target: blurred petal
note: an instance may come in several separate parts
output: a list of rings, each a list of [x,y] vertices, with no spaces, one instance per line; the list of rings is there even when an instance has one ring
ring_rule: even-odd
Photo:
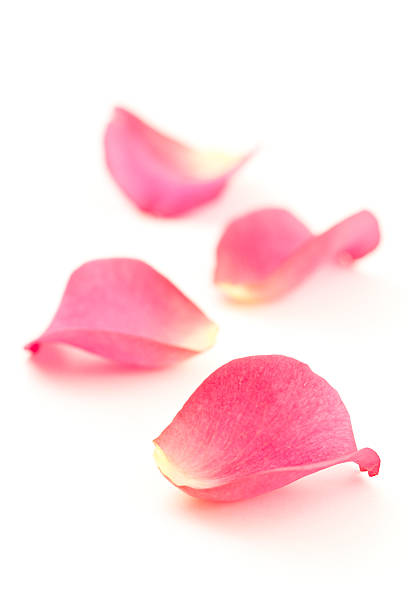
[[[171,139],[155,130],[134,115],[118,107],[106,129],[105,140],[105,152],[108,167],[114,179],[131,200],[141,209],[152,214],[162,216],[176,216],[216,198],[224,188],[230,178],[247,160],[249,155],[242,157],[234,157],[214,152],[197,152]]]
[[[218,245],[215,282],[228,297],[241,301],[272,299],[280,296],[300,283],[318,266],[329,261],[347,262],[362,257],[377,247],[380,237],[378,223],[375,217],[369,211],[362,211],[346,219],[322,234],[315,236],[298,220],[289,211],[271,208],[256,211],[243,216],[233,221],[226,229]]]
[[[144,262],[131,259],[103,259],[85,263],[73,273],[69,280],[59,308],[49,327],[42,335],[25,347],[34,352],[44,343],[63,343],[72,345],[121,363],[150,368],[166,366],[208,349],[214,344],[217,328],[203,313],[168,280]]]
[[[155,459],[163,475],[175,485],[192,496],[215,501],[233,501],[258,495],[286,485],[298,479],[333,465],[353,461],[371,476],[378,474],[380,462],[378,455],[370,449],[357,450],[348,413],[337,392],[322,378],[313,373],[307,365],[288,357],[272,355],[248,357],[234,360],[215,371],[197,389],[171,423],[155,441]]]

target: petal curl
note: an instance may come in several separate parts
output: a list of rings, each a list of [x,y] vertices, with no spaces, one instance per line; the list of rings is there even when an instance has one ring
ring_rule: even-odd
[[[276,208],[269,208],[255,211],[236,219],[227,227],[218,244],[215,283],[228,297],[240,301],[252,301],[272,299],[279,297],[300,283],[318,266],[329,261],[344,263],[360,258],[377,247],[380,237],[377,219],[368,211],[362,211],[344,220],[322,234],[314,235],[297,219],[288,211]]]
[[[121,108],[116,108],[105,134],[105,151],[107,166],[118,185],[137,206],[146,212],[160,216],[176,216],[216,198],[222,191],[233,174],[246,162],[250,155],[235,157],[215,152],[198,152],[162,134],[131,113]]]
[[[117,258],[91,261],[81,266],[71,275],[59,307],[50,325],[42,335],[24,348],[36,352],[42,343],[63,343],[78,347],[112,360],[135,366],[151,368],[166,366],[194,355],[211,347],[216,339],[217,327],[201,311],[168,280],[147,264],[139,260]]]
[[[372,477],[379,472],[380,460],[375,451],[365,448],[357,451],[349,415],[337,392],[322,378],[312,372],[308,366],[294,359],[282,356],[270,355],[248,357],[234,360],[218,369],[199,386],[170,424],[155,441],[155,459],[162,474],[175,485],[192,496],[215,501],[233,501],[258,495],[286,485],[298,479],[328,467],[353,460]]]

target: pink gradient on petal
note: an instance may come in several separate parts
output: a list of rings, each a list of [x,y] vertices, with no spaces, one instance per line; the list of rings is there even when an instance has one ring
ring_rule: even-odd
[[[229,179],[248,159],[251,154],[239,157],[233,157],[214,152],[198,152],[160,133],[134,115],[123,109],[117,107],[105,133],[105,152],[107,165],[115,181],[132,201],[145,212],[160,216],[176,216],[216,198],[226,186]]]
[[[214,343],[217,330],[216,326],[185,296],[168,280],[147,264],[138,260],[117,258],[92,261],[81,266],[70,277],[59,308],[50,325],[44,333],[25,347],[35,353],[43,343],[62,343],[72,345],[121,363],[148,368],[166,366],[191,356],[208,348]]]
[[[303,363],[287,357],[272,355],[237,359],[219,368],[200,385],[171,423],[155,441],[155,458],[162,473],[174,484],[192,496],[215,501],[233,501],[258,495],[286,485],[298,479],[331,466],[353,460],[372,477],[378,473],[380,462],[377,454],[371,449],[357,449],[348,413],[337,392],[322,378],[315,374]]]
[[[376,248],[380,238],[378,223],[375,217],[369,211],[362,211],[345,219],[321,235],[314,235],[289,212],[281,209],[270,208],[258,210],[238,218],[227,227],[218,244],[215,283],[231,298],[241,301],[273,299],[285,293],[300,283],[318,266],[328,262],[347,263],[362,257]]]

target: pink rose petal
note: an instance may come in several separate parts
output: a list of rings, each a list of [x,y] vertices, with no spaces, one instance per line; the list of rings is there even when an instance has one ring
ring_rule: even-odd
[[[258,210],[234,220],[226,229],[218,245],[215,283],[228,297],[241,301],[251,301],[276,298],[285,293],[300,283],[318,266],[329,261],[347,262],[362,257],[377,247],[380,238],[378,223],[374,216],[368,211],[362,211],[344,220],[322,234],[315,236],[298,220],[290,212],[280,209],[271,208]]]
[[[371,476],[377,475],[381,461],[374,451],[368,448],[357,450],[348,413],[338,394],[324,379],[313,373],[307,365],[288,357],[272,355],[248,357],[234,360],[215,371],[200,385],[171,423],[155,441],[155,459],[163,475],[175,485],[192,496],[215,501],[233,501],[258,495],[286,485],[298,479],[333,465],[353,461]]]
[[[233,157],[213,152],[197,152],[179,143],[160,133],[135,116],[123,109],[117,108],[106,130],[105,139],[105,149],[107,164],[114,179],[131,200],[141,209],[152,214],[162,216],[176,216],[216,198],[224,188],[230,178],[247,160],[249,155],[242,157]]]
[[[44,343],[63,343],[72,345],[121,363],[150,368],[166,366],[210,348],[215,340],[217,328],[204,314],[167,279],[142,261],[130,259],[103,259],[85,263],[73,273],[69,280],[59,308],[50,325],[42,335],[25,347],[34,352]]]

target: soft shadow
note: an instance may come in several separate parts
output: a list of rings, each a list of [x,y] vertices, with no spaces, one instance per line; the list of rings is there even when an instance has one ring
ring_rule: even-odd
[[[179,495],[174,497],[174,503],[170,510],[186,521],[197,523],[203,528],[219,531],[236,539],[249,541],[266,550],[296,546],[298,550],[304,548],[305,555],[310,551],[310,547],[317,548],[325,555],[333,546],[337,548],[347,548],[358,538],[362,547],[366,539],[368,544],[375,533],[381,539],[385,537],[386,528],[388,523],[386,503],[375,482],[347,466],[339,466],[328,471],[307,477],[290,485],[253,499],[232,503],[212,503]]]
[[[275,322],[288,322],[292,328],[304,328],[305,324],[320,329],[351,333],[356,328],[361,332],[365,330],[386,330],[391,321],[395,322],[395,318],[403,316],[402,307],[404,301],[402,293],[399,289],[380,278],[372,277],[352,267],[343,268],[332,265],[324,267],[314,273],[298,287],[289,293],[274,301],[256,304],[240,304],[224,301],[224,306],[235,309],[239,307],[242,312],[266,319],[271,319]]]
[[[45,389],[54,388],[63,389],[70,395],[80,396],[83,392],[87,398],[91,394],[102,406],[107,399],[106,405],[111,405],[114,410],[118,409],[117,397],[121,396],[121,404],[125,409],[134,407],[136,392],[140,402],[142,397],[143,415],[162,413],[167,421],[172,418],[175,410],[180,408],[195,386],[201,382],[203,369],[206,373],[211,371],[211,356],[205,353],[165,368],[151,369],[143,369],[119,364],[70,346],[54,345],[43,345],[37,353],[28,357],[26,362],[27,374],[42,386],[43,381],[47,382]],[[173,401],[169,402],[169,396]]]
[[[42,345],[38,352],[28,357],[27,365],[30,375],[39,380],[43,379],[55,386],[77,391],[84,390],[96,390],[103,395],[104,389],[107,394],[120,392],[126,394],[130,390],[134,391],[136,386],[139,391],[145,393],[151,388],[152,384],[157,385],[157,381],[160,381],[160,387],[169,385],[174,377],[180,376],[186,366],[185,361],[166,368],[148,369],[116,363],[73,347],[67,347],[59,345]],[[160,392],[156,393],[160,398]]]
[[[95,355],[90,355],[83,351],[74,347],[66,347],[54,345],[48,345],[44,344],[39,348],[37,352],[31,354],[28,358],[28,363],[33,367],[47,374],[54,375],[66,378],[72,378],[85,376],[102,377],[108,375],[120,376],[133,375],[142,372],[152,372],[155,370],[141,369],[123,364],[115,363]]]

